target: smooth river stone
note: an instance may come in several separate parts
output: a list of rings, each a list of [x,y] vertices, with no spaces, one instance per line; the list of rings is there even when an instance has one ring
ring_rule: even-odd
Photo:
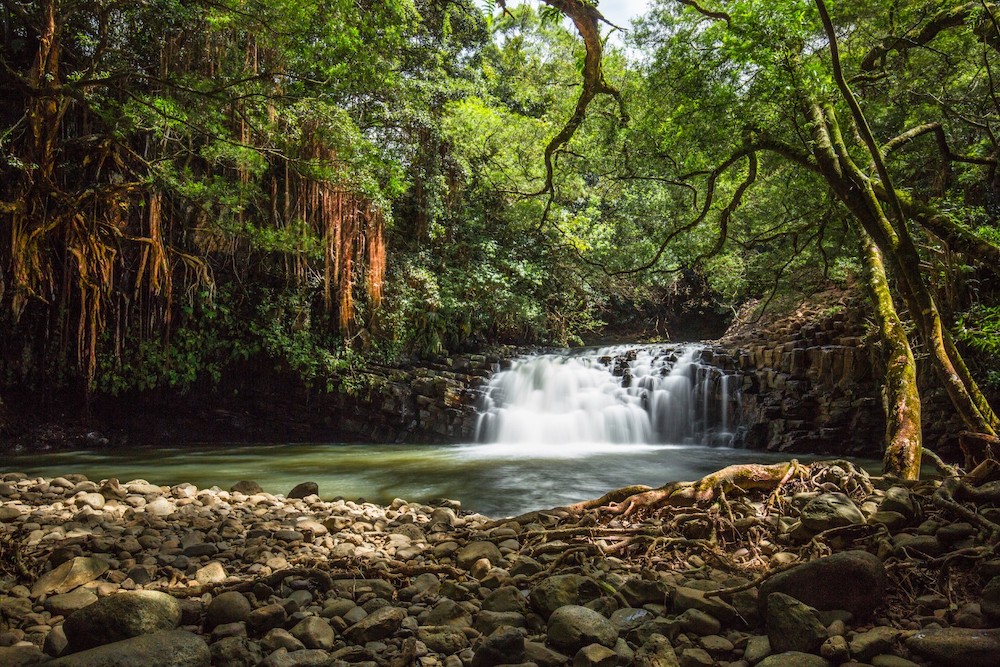
[[[65,562],[44,575],[33,585],[31,592],[33,597],[38,597],[44,594],[52,593],[61,594],[66,593],[81,585],[93,581],[108,571],[109,567],[107,560],[99,557],[84,557],[80,556]]]

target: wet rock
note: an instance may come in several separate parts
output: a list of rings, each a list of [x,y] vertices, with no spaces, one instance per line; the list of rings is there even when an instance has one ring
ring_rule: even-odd
[[[319,495],[318,483],[312,482],[304,482],[297,485],[288,493],[287,498],[290,499],[302,499],[312,495]]]
[[[597,583],[589,577],[574,574],[549,576],[530,591],[529,600],[533,608],[546,618],[559,608],[568,605],[583,605],[590,601],[601,597],[603,593]]]
[[[681,667],[673,647],[667,637],[654,633],[639,649],[635,655],[635,667]]]
[[[573,663],[573,667],[615,667],[618,663],[618,656],[613,650],[602,645],[594,643],[586,646],[580,649],[575,655]]]
[[[983,590],[981,598],[981,611],[994,622],[1000,621],[1000,576],[994,576],[987,584]]]
[[[380,608],[369,615],[364,619],[346,630],[344,634],[352,641],[359,643],[363,643],[385,639],[393,635],[398,629],[407,615],[405,610],[389,606]]]
[[[866,552],[857,550],[838,553],[828,557],[808,562],[773,576],[761,586],[759,600],[761,616],[766,614],[767,601],[771,593],[780,592],[787,594],[819,610],[844,609],[859,618],[868,618],[883,604],[887,579],[884,566],[878,558]]]
[[[330,657],[327,652],[319,649],[305,649],[292,652],[288,652],[284,649],[280,649],[270,655],[263,661],[257,667],[326,667],[330,661]]]
[[[446,655],[456,654],[469,646],[469,641],[465,633],[460,628],[445,626],[419,627],[417,638],[433,651]]]
[[[335,639],[335,632],[328,622],[316,616],[310,616],[297,623],[290,631],[291,635],[300,641],[306,648],[317,649],[331,649]]]
[[[905,640],[906,647],[914,653],[938,665],[961,667],[995,667],[1000,650],[1000,629],[978,629],[944,628],[933,630],[922,630]]]
[[[219,625],[243,621],[247,619],[251,611],[251,605],[244,595],[235,591],[228,591],[215,596],[207,606],[205,618],[205,628],[209,631]]]
[[[248,615],[246,620],[248,627],[258,634],[263,634],[272,629],[281,626],[287,618],[287,614],[283,606],[279,604],[271,604],[254,610]]]
[[[101,599],[67,617],[63,625],[71,650],[78,651],[160,631],[169,631],[175,629],[181,621],[181,609],[179,603],[172,597],[164,593],[155,591],[124,592]]]
[[[540,667],[563,667],[571,658],[542,644],[537,642],[523,641],[524,649],[524,660],[535,663]]]
[[[0,646],[0,665],[7,667],[31,667],[40,664],[46,660],[47,656],[35,646],[30,646],[21,645],[17,646]]]
[[[58,657],[62,655],[68,647],[68,642],[62,624],[52,629],[46,636],[43,645],[43,651],[48,655],[54,657]]]
[[[879,507],[881,511],[894,512],[898,513],[908,520],[913,519],[916,512],[916,508],[911,493],[906,487],[898,486],[893,486],[886,490],[885,495]]]
[[[446,598],[439,601],[428,614],[425,620],[426,625],[441,626],[470,627],[472,624],[472,618],[470,613],[461,605],[449,599]]]
[[[705,591],[681,586],[674,590],[673,607],[675,613],[681,614],[690,609],[695,609],[708,614],[724,623],[732,621],[738,617],[737,611],[734,607],[714,596],[706,597]]]
[[[104,558],[95,556],[87,557],[80,556],[67,561],[45,574],[36,581],[31,590],[32,597],[38,597],[44,594],[54,593],[59,594],[67,593],[77,587],[95,580],[107,572],[109,568],[108,561]]]
[[[184,630],[171,630],[137,636],[62,657],[47,663],[47,667],[209,667],[212,657],[208,645],[198,636]]]
[[[646,609],[634,608],[622,608],[614,611],[610,616],[610,621],[616,628],[620,634],[625,634],[647,622],[653,620],[654,615]]]
[[[618,637],[617,629],[609,620],[597,612],[582,606],[574,605],[566,605],[555,610],[548,620],[547,632],[549,642],[556,648],[573,652],[589,644],[597,643],[610,648],[614,647]]]
[[[744,659],[752,664],[756,664],[772,653],[770,642],[766,635],[756,635],[750,637],[747,641],[744,652]]]
[[[458,566],[467,570],[471,569],[475,563],[481,559],[486,559],[491,565],[497,565],[503,562],[503,557],[499,549],[494,543],[486,541],[474,541],[458,549],[455,555]]]
[[[777,652],[811,652],[817,650],[827,637],[826,627],[817,619],[813,609],[794,598],[782,593],[772,593],[769,597],[767,605],[766,628],[771,647]]]
[[[263,489],[257,482],[249,480],[242,480],[233,485],[230,489],[230,492],[239,493],[250,496],[263,493]]]
[[[517,628],[523,628],[527,626],[527,620],[524,615],[516,612],[501,612],[481,611],[476,617],[474,626],[477,631],[485,635],[489,635],[498,628],[505,625]]]
[[[620,588],[619,592],[629,605],[635,607],[641,607],[646,604],[656,604],[669,605],[672,591],[664,582],[646,579],[630,579]]]
[[[46,610],[55,615],[67,616],[79,610],[96,602],[98,599],[96,595],[87,589],[81,587],[65,594],[48,597],[45,601],[44,606]]]
[[[822,494],[807,502],[801,511],[800,520],[805,527],[813,531],[818,532],[838,527],[865,523],[865,518],[861,511],[847,495],[838,492]]]
[[[851,639],[849,646],[851,657],[863,662],[868,662],[877,655],[888,653],[893,646],[895,638],[899,635],[899,631],[891,627],[877,626],[868,631],[857,634]]]
[[[526,601],[520,590],[513,586],[503,586],[489,593],[483,601],[482,605],[482,609],[486,611],[499,612],[514,612],[523,613],[526,609]]]
[[[256,643],[240,637],[227,637],[211,644],[210,648],[213,667],[254,667],[263,660],[264,656],[260,648]]]
[[[797,652],[785,652],[764,658],[761,662],[757,663],[757,667],[830,667],[831,663],[826,659],[820,656],[807,653]]]
[[[471,667],[495,667],[499,665],[515,664],[522,662],[525,658],[525,642],[520,630],[505,626],[499,628],[486,638],[475,652],[471,661]]]

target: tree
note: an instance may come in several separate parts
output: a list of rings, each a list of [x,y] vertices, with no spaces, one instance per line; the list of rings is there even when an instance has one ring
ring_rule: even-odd
[[[838,4],[840,34],[823,0],[780,4],[744,0],[730,3],[660,2],[639,39],[658,45],[650,73],[659,103],[659,169],[663,181],[687,188],[701,179],[706,194],[695,218],[665,235],[655,254],[636,268],[656,267],[671,243],[713,219],[717,238],[700,260],[720,253],[726,245],[734,215],[760,181],[770,180],[788,164],[825,188],[831,200],[848,213],[863,250],[858,254],[868,266],[881,335],[888,358],[885,390],[888,419],[886,471],[911,479],[920,472],[919,404],[912,351],[895,310],[905,306],[940,381],[970,430],[993,434],[998,421],[952,339],[933,286],[923,274],[918,237],[929,243],[945,242],[972,261],[996,269],[997,245],[962,221],[962,208],[955,214],[940,205],[947,200],[926,187],[928,171],[909,164],[893,168],[886,159],[924,135],[934,136],[938,155],[924,164],[940,163],[944,178],[952,177],[956,165],[966,169],[966,183],[976,181],[992,191],[996,168],[996,154],[981,154],[982,148],[995,146],[989,123],[996,112],[993,78],[996,22],[992,6],[963,3],[932,12],[921,2],[895,3],[889,7],[862,2]],[[911,26],[900,35],[873,33],[872,25]],[[696,141],[696,151],[668,137],[673,132]],[[672,107],[684,108],[685,116],[663,124]],[[919,97],[918,123],[904,106]],[[919,86],[943,89],[941,96],[919,95]],[[931,60],[935,85],[920,71]],[[891,284],[884,279],[883,261],[894,276]],[[946,194],[971,190],[949,184]],[[935,41],[934,50],[910,52]],[[849,79],[845,71],[853,65],[858,73]],[[714,154],[716,167],[702,166]],[[990,92],[986,99],[977,91],[984,86]]]

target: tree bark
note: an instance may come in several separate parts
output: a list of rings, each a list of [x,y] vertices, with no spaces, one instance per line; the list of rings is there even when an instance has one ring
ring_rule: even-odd
[[[886,416],[885,451],[882,471],[906,479],[919,479],[922,448],[921,409],[916,376],[916,365],[905,329],[894,306],[881,253],[871,237],[859,229],[863,241],[869,288],[871,292],[881,339],[885,347],[886,369],[883,388],[883,406]]]

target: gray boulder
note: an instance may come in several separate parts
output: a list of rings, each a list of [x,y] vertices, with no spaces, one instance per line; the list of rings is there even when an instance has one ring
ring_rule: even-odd
[[[209,647],[200,637],[182,629],[150,633],[107,644],[59,658],[53,661],[45,663],[46,667],[209,667],[212,657]]]
[[[611,621],[595,611],[585,607],[576,605],[566,605],[554,611],[548,620],[547,632],[549,643],[557,648],[574,652],[590,644],[597,643],[610,648],[614,647],[618,638],[618,631]]]
[[[318,484],[314,482],[304,482],[297,485],[288,493],[287,498],[290,499],[301,499],[311,495],[319,495]]]
[[[846,610],[858,618],[867,618],[884,603],[887,578],[884,566],[878,558],[866,552],[856,550],[841,552],[828,557],[808,562],[773,576],[761,586],[758,602],[761,616],[765,616],[768,597],[775,592],[781,592],[791,596],[808,605],[820,610]]]
[[[63,625],[71,651],[78,651],[156,632],[173,630],[180,624],[182,614],[180,604],[172,597],[159,591],[134,591],[119,593],[99,600],[67,617]]]
[[[230,489],[230,491],[236,493],[241,493],[248,496],[262,493],[263,489],[257,482],[249,480],[242,480],[234,484]]]
[[[549,576],[530,591],[529,598],[532,607],[544,617],[550,616],[556,609],[568,605],[583,605],[602,596],[603,592],[595,581],[589,577],[573,574]]]
[[[206,630],[211,630],[217,626],[246,620],[251,612],[251,605],[244,595],[236,591],[228,591],[214,597],[209,604],[206,611],[205,624]]]
[[[653,634],[640,648],[635,655],[634,667],[680,667],[679,662],[673,647],[667,637],[659,634]]]
[[[804,506],[801,512],[800,519],[803,525],[812,531],[819,532],[833,528],[850,525],[864,524],[866,520],[861,511],[847,495],[838,492],[822,494],[811,500]]]
[[[826,659],[818,655],[792,651],[769,656],[758,663],[756,667],[830,667],[831,663]]]
[[[335,632],[332,626],[325,620],[316,616],[311,616],[302,620],[290,630],[290,634],[301,642],[306,648],[315,649],[331,649],[335,639]]]
[[[210,648],[213,667],[254,667],[263,660],[264,656],[258,644],[243,637],[228,637],[211,644]]]
[[[473,655],[471,667],[495,667],[499,665],[521,663],[525,657],[525,643],[523,634],[520,630],[503,625],[487,637]]]
[[[941,667],[995,667],[1000,653],[1000,629],[979,629],[945,628],[941,629],[920,631],[908,638],[905,642],[906,647],[911,651]]]
[[[486,541],[473,541],[460,548],[455,555],[457,564],[462,568],[468,570],[479,560],[485,558],[493,565],[497,565],[503,562],[503,558],[499,549],[494,543]]]

